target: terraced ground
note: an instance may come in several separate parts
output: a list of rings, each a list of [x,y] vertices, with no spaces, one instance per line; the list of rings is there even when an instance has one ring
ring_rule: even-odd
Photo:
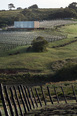
[[[49,28],[54,28],[55,26],[59,26],[68,25],[73,23],[73,24],[77,23],[77,21],[65,20],[52,20],[48,21],[44,21],[40,22],[40,27]]]
[[[71,24],[73,23],[72,21],[70,26],[68,22],[66,26],[65,25],[61,23],[62,26],[57,25],[57,27],[53,27],[54,28],[47,29],[47,25],[45,30],[25,32],[0,32],[0,82],[11,85],[14,84],[24,83],[28,84],[28,83],[33,86],[36,85],[45,84],[51,86],[55,86],[55,83],[50,83],[50,81],[55,81],[77,80],[77,24]],[[51,106],[46,107],[42,109],[39,109],[28,114],[28,116],[42,116],[47,115],[45,116],[56,115],[77,115],[77,106],[74,102],[74,104],[63,104]],[[50,41],[46,52],[40,53],[30,52],[26,52],[26,49],[31,45],[29,45],[33,39],[39,35],[43,36]],[[69,84],[69,89],[65,89],[67,90],[65,92],[69,94],[67,95],[71,94],[70,84],[69,83],[71,82],[65,82],[64,85],[57,83],[56,86],[57,87],[61,85],[65,88],[65,85],[67,87]],[[53,24],[49,21],[48,21],[50,27],[52,27],[50,24]],[[77,81],[74,82],[73,85],[77,84]],[[77,95],[77,88],[75,88],[76,93]],[[44,26],[46,23],[44,20]],[[43,22],[42,22],[40,22],[42,26]],[[61,46],[61,45],[65,45],[66,46]],[[53,48],[51,47],[56,46]],[[60,22],[56,23],[59,24],[59,23]],[[59,37],[59,39],[56,38]],[[55,74],[55,76],[52,75]]]
[[[34,31],[30,31],[24,32],[26,31],[17,32],[11,31],[13,32],[3,31],[5,32],[0,31],[0,56],[4,56],[4,53],[2,52],[10,51],[8,50],[13,49],[17,47],[18,46],[30,45],[33,39],[37,38],[39,36],[43,36],[46,40],[50,42],[59,40],[67,38],[67,34],[64,34],[60,32],[54,30],[55,26],[59,26],[67,24],[76,23],[77,23],[76,21],[62,20],[54,20],[50,21],[44,21],[40,22],[40,27],[43,27],[47,29],[43,30],[37,31],[39,30]]]
[[[23,31],[17,32],[11,32],[6,31],[2,32],[0,30],[0,69],[9,69],[7,68],[13,69],[17,69],[17,71],[16,70],[13,72],[22,72],[20,69],[23,70],[23,74],[25,72],[26,72],[47,74],[53,73],[54,71],[55,70],[59,69],[57,68],[60,63],[55,64],[58,66],[56,66],[52,66],[52,62],[61,61],[65,62],[67,58],[68,59],[76,59],[77,55],[76,49],[77,49],[76,45],[77,45],[77,26],[76,21],[61,20],[47,21],[40,22],[41,27],[43,24],[46,28],[48,24],[50,24],[49,26],[53,25],[53,28],[54,29],[47,29],[47,28],[44,30],[36,30],[27,32]],[[27,53],[26,50],[30,45],[32,40],[38,36],[42,36],[49,41],[49,44],[47,48],[47,52],[41,53],[35,53],[33,52]],[[58,27],[54,27],[56,25],[58,25]],[[64,26],[62,26],[66,24],[68,25]],[[9,72],[7,71],[2,71],[5,72]],[[54,69],[53,71],[53,67],[54,67]],[[58,46],[57,48],[55,47]],[[65,45],[67,46],[64,46]]]

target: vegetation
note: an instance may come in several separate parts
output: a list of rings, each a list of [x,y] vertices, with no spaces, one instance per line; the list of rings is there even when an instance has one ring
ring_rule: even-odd
[[[38,52],[42,52],[46,51],[46,49],[48,42],[42,37],[40,36],[38,37],[32,41],[32,47],[33,51]]]
[[[73,9],[77,9],[77,3],[76,2],[72,2],[71,5],[70,3],[68,7]]]
[[[50,41],[47,47],[47,52],[27,52],[27,48],[32,45],[24,45],[24,41],[23,44],[21,44],[25,46],[19,46],[21,45],[19,40],[21,40],[22,40],[23,36],[22,34],[20,39],[17,32],[18,40],[17,42],[16,38],[17,39],[16,35],[15,38],[13,40],[15,43],[11,43],[9,39],[8,42],[4,40],[2,44],[2,40],[4,39],[0,39],[1,43],[0,41],[1,46],[0,53],[0,82],[7,82],[11,81],[18,82],[24,82],[24,80],[30,82],[44,82],[51,81],[76,80],[77,78],[77,71],[76,73],[77,65],[77,47],[77,43],[76,41],[72,43],[65,46],[61,46],[56,48],[51,48],[54,46],[65,44],[72,41],[77,39],[77,24],[71,24],[73,25],[68,25],[55,28],[55,31],[50,29],[51,30],[37,31],[33,31],[32,30],[33,34],[37,32],[41,32],[40,34],[41,36],[41,33],[45,35],[45,34],[50,33],[50,36],[55,34],[59,34],[58,35],[60,34],[56,32],[58,32],[62,33],[67,34],[67,38],[65,39],[60,40],[51,42]],[[17,46],[12,47],[11,49],[9,48],[12,44],[13,44]],[[3,51],[4,45],[6,45],[5,51]],[[13,32],[9,33],[11,34],[16,33]],[[26,32],[29,34],[30,36],[30,32]],[[7,51],[7,45],[9,49]],[[8,33],[6,33],[6,37],[8,34]],[[67,72],[68,74],[68,79],[67,76]],[[11,39],[13,36],[12,34]],[[19,44],[17,45],[15,44]],[[10,46],[8,46],[9,44]],[[32,35],[31,36],[32,38]],[[33,81],[30,81],[31,80]]]
[[[77,12],[76,5],[77,3],[72,3],[68,5],[69,6],[65,8],[51,9],[53,8],[49,9],[43,9],[37,8],[39,7],[35,4],[29,7],[28,10],[26,7],[25,9],[19,8],[16,10],[2,11],[0,11],[0,28],[2,27],[6,27],[8,24],[8,26],[13,25],[13,24],[15,20],[19,21],[23,21],[24,19],[24,21],[29,20],[40,20],[38,21],[43,20],[48,20],[57,19],[72,18],[77,18]],[[10,5],[9,3],[9,9],[16,7],[11,3]]]
[[[34,114],[40,115],[42,114],[44,116],[44,112],[47,114],[45,115],[54,114],[63,114],[61,115],[65,114],[76,114],[77,112],[76,108],[77,110],[76,98],[74,94],[74,93],[77,94],[77,90],[76,92],[77,86],[77,81],[69,82],[68,80],[67,82],[51,83],[47,83],[42,85],[42,90],[41,91],[41,87],[39,85],[41,85],[41,84],[34,83],[34,84],[29,86],[28,84],[27,86],[27,82],[25,85],[25,83],[19,87],[23,87],[23,91],[25,86],[26,87],[30,89],[29,90],[32,96],[31,97],[35,106],[35,108],[34,108],[27,113],[29,114],[25,114],[30,116],[32,115],[36,115]],[[20,92],[18,90],[18,85],[13,86],[14,85],[8,85],[7,88],[9,98],[11,98],[10,102],[12,102],[12,97],[10,96],[12,96],[9,89],[10,87],[11,86],[11,87],[13,90],[14,90],[13,92],[15,92],[14,86],[16,89],[16,92],[18,97],[17,97],[16,99],[16,94],[13,95],[13,99],[14,97],[16,101],[15,102],[17,103],[17,98],[19,98],[19,100],[21,104],[21,106],[23,105],[21,101]],[[37,91],[37,92],[39,96],[41,103],[42,103],[42,107],[41,107],[37,98],[37,95],[35,89],[36,87]],[[50,101],[50,100],[47,88],[49,87],[50,92],[52,101],[53,101],[53,105]],[[1,111],[3,115],[4,113],[3,106],[1,102],[1,100],[0,101],[0,108],[2,109]],[[46,107],[45,105],[43,96],[42,91],[43,89],[43,92],[45,97],[46,103]],[[38,108],[37,108],[35,103],[34,101],[34,97],[35,95],[36,102],[37,100]],[[4,98],[6,95],[4,90],[4,92]],[[23,107],[21,107],[23,113],[23,110],[24,112]],[[33,96],[32,92],[33,90],[34,95],[34,96]],[[30,93],[27,90],[26,88],[27,93]],[[29,97],[29,94],[27,94],[27,97]],[[21,110],[18,110],[19,115],[20,113],[19,111]],[[61,87],[63,87],[63,91],[62,89]],[[56,94],[57,92],[57,96],[56,98]],[[9,109],[8,107],[8,110],[10,113]],[[6,101],[8,101],[7,98]],[[17,107],[18,109],[20,108],[18,107]],[[43,108],[42,109],[42,110],[39,109]],[[64,89],[64,94],[63,92]],[[67,100],[67,105],[66,103]],[[51,111],[52,108],[52,113]],[[24,84],[24,88],[23,86]],[[38,86],[36,86],[37,84]],[[32,87],[32,91],[31,90]],[[64,96],[65,94],[65,98]],[[1,95],[0,98],[1,99]],[[59,105],[58,103],[59,101]],[[15,104],[17,105],[19,104]],[[25,93],[24,94],[25,96]],[[8,105],[8,102],[7,103]],[[31,105],[32,107],[32,104]],[[71,110],[71,113],[70,112]]]
[[[38,9],[38,8],[37,4],[35,4],[33,5],[28,7],[28,9]]]
[[[61,19],[65,18],[69,19],[70,18],[76,18],[77,17],[77,13],[74,9],[66,8],[64,9],[62,8],[56,11],[57,12],[51,13],[48,17],[48,19],[60,19],[61,17]]]
[[[9,9],[12,10],[12,8],[16,8],[15,7],[13,3],[9,3],[11,4],[8,4]]]
[[[70,97],[69,104],[71,99],[72,101],[73,99],[73,103],[75,102],[73,94],[72,87],[71,85],[74,85],[75,92],[77,95],[77,22],[61,20],[55,21],[52,20],[53,24],[49,21],[40,22],[40,27],[46,27],[46,29],[42,30],[37,30],[26,32],[11,32],[3,31],[5,32],[0,31],[0,83],[9,84],[11,84],[10,85],[23,83],[27,85],[30,84],[30,87],[43,84],[43,87],[45,95],[46,96],[48,95],[47,90],[47,86],[49,87],[53,100],[55,100],[54,92],[53,87],[55,87],[57,91],[57,95],[61,98],[63,99],[63,94],[61,90],[61,86],[63,86],[64,93],[68,100],[68,96]],[[0,27],[4,27],[8,25],[12,25],[14,20],[42,20],[47,19],[51,20],[51,19],[64,18],[76,18],[77,16],[77,10],[68,6],[68,8],[62,9],[64,8],[56,9],[34,9],[36,8],[24,9],[24,10],[20,8],[19,10],[13,11],[1,11],[0,14],[1,17],[0,22]],[[63,107],[59,105],[54,110],[49,108],[41,110],[43,112],[39,113],[41,111],[34,111],[33,110],[32,115],[38,115],[43,114],[41,115],[46,115],[47,112],[44,111],[48,111],[47,115],[51,115],[57,114],[57,112],[62,115],[66,115],[70,113],[71,111],[71,114],[76,114],[77,104],[76,106],[70,105],[72,106],[65,105],[65,107]],[[37,86],[38,93],[40,96],[41,91],[39,86]],[[47,52],[39,52],[46,50],[47,50]],[[59,109],[61,109],[62,107],[62,111],[60,113]],[[65,108],[69,106],[68,110]],[[31,49],[32,47],[34,51],[32,51]],[[60,82],[60,81],[64,81],[65,82]],[[48,97],[45,99],[48,100]],[[30,49],[31,51],[29,51],[29,47]],[[34,91],[35,87],[33,87]],[[41,95],[41,99],[43,99]],[[10,18],[7,17],[11,16],[10,17]],[[1,103],[0,106],[2,105]],[[53,112],[50,111],[52,110]]]

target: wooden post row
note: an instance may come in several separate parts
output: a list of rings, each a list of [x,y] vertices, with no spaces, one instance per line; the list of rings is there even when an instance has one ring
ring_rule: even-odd
[[[27,90],[29,94],[29,98],[30,97],[33,108],[35,108],[34,104],[30,91],[28,87],[26,85]]]
[[[17,94],[15,86],[13,86],[14,92],[15,92],[15,96],[17,101],[20,112],[21,116],[23,116],[23,112],[22,111],[19,99],[18,94]]]
[[[25,86],[23,86],[26,96],[29,106],[30,110],[31,108],[32,110],[31,105],[28,95],[27,91]]]
[[[3,86],[3,84],[0,84],[0,93],[3,106],[5,114],[5,116],[11,116],[9,115],[14,116],[16,115],[17,116],[21,115],[22,116],[32,109],[32,107],[35,108],[35,104],[37,108],[38,106],[38,102],[37,104],[36,95],[37,97],[39,102],[41,107],[42,107],[42,103],[37,90],[35,87],[36,96],[34,95],[33,90],[33,89],[26,86],[20,85],[21,86],[17,86],[17,90],[15,86],[12,87],[14,88],[7,89],[7,86]],[[44,87],[40,86],[43,98],[45,105],[47,105],[47,101],[46,101],[44,93],[43,88]],[[53,102],[50,92],[49,88],[47,85],[47,89],[49,97],[49,98],[52,104],[53,104]],[[64,93],[63,87],[61,87],[61,88],[65,102],[66,104],[67,102],[67,101],[66,97]],[[74,94],[76,102],[77,102],[77,99],[74,87],[72,84],[73,95]],[[59,103],[59,99],[56,91],[56,89],[54,86],[54,90],[57,100],[58,104]],[[21,107],[21,105],[20,101],[22,101],[23,109],[24,107],[24,113]],[[1,109],[0,111],[0,116],[2,116]],[[10,89],[10,93],[11,93],[9,96],[9,91]],[[19,92],[19,96],[18,94]],[[19,112],[18,110],[19,108]]]
[[[28,111],[30,111],[27,100],[25,95],[24,90],[22,85],[20,85],[21,90],[23,95],[24,100]]]
[[[43,97],[45,105],[47,105],[47,103],[45,97],[42,86],[40,86]]]
[[[65,102],[66,104],[67,102],[66,97],[64,93],[63,87],[61,87],[61,91],[62,90]]]
[[[24,100],[22,96],[22,94],[20,86],[18,86],[18,89],[20,96],[22,103],[24,110],[25,115],[27,113],[26,106]]]
[[[53,102],[50,92],[48,85],[47,88],[50,100],[53,105]]]
[[[10,89],[12,100],[13,103],[16,116],[19,116],[17,107],[14,95],[12,87]]]
[[[39,96],[36,88],[35,87],[35,91],[39,102],[41,107],[42,107],[42,104]]]
[[[38,104],[36,100],[35,96],[33,92],[33,89],[31,88],[32,95],[34,99],[36,105],[38,108]]]
[[[6,101],[5,97],[4,92],[3,84],[0,84],[0,88],[1,96],[2,103],[4,108],[5,116],[10,116],[8,110]]]
[[[77,101],[77,99],[76,94],[74,88],[74,86],[72,84],[73,93],[75,97],[76,103]]]
[[[54,86],[54,91],[56,95],[57,101],[59,104],[59,100],[56,90],[56,88]]]
[[[8,91],[7,86],[4,86],[6,97],[6,98],[8,102],[9,107],[11,115],[11,116],[15,116],[14,115],[13,109],[10,97]]]

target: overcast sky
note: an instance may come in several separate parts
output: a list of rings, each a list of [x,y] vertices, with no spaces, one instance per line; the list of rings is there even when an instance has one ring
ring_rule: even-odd
[[[5,0],[0,0],[0,10],[2,10],[6,9],[7,11],[8,7],[8,4],[13,3],[17,9],[17,7],[19,7],[26,8],[34,4],[37,4],[39,8],[58,8],[63,7],[64,8],[69,5],[69,4],[73,2],[77,2],[77,0],[73,1],[75,0],[7,0],[3,1]]]

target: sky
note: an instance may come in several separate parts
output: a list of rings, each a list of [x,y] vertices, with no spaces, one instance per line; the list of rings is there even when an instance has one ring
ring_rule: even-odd
[[[67,7],[70,3],[75,2],[77,2],[77,0],[7,0],[3,1],[5,0],[0,0],[0,10],[5,10],[3,9],[8,10],[8,4],[13,3],[15,7],[15,9],[18,7],[24,8],[28,8],[30,6],[34,4],[37,4],[39,8],[58,8],[63,7],[63,8]]]

